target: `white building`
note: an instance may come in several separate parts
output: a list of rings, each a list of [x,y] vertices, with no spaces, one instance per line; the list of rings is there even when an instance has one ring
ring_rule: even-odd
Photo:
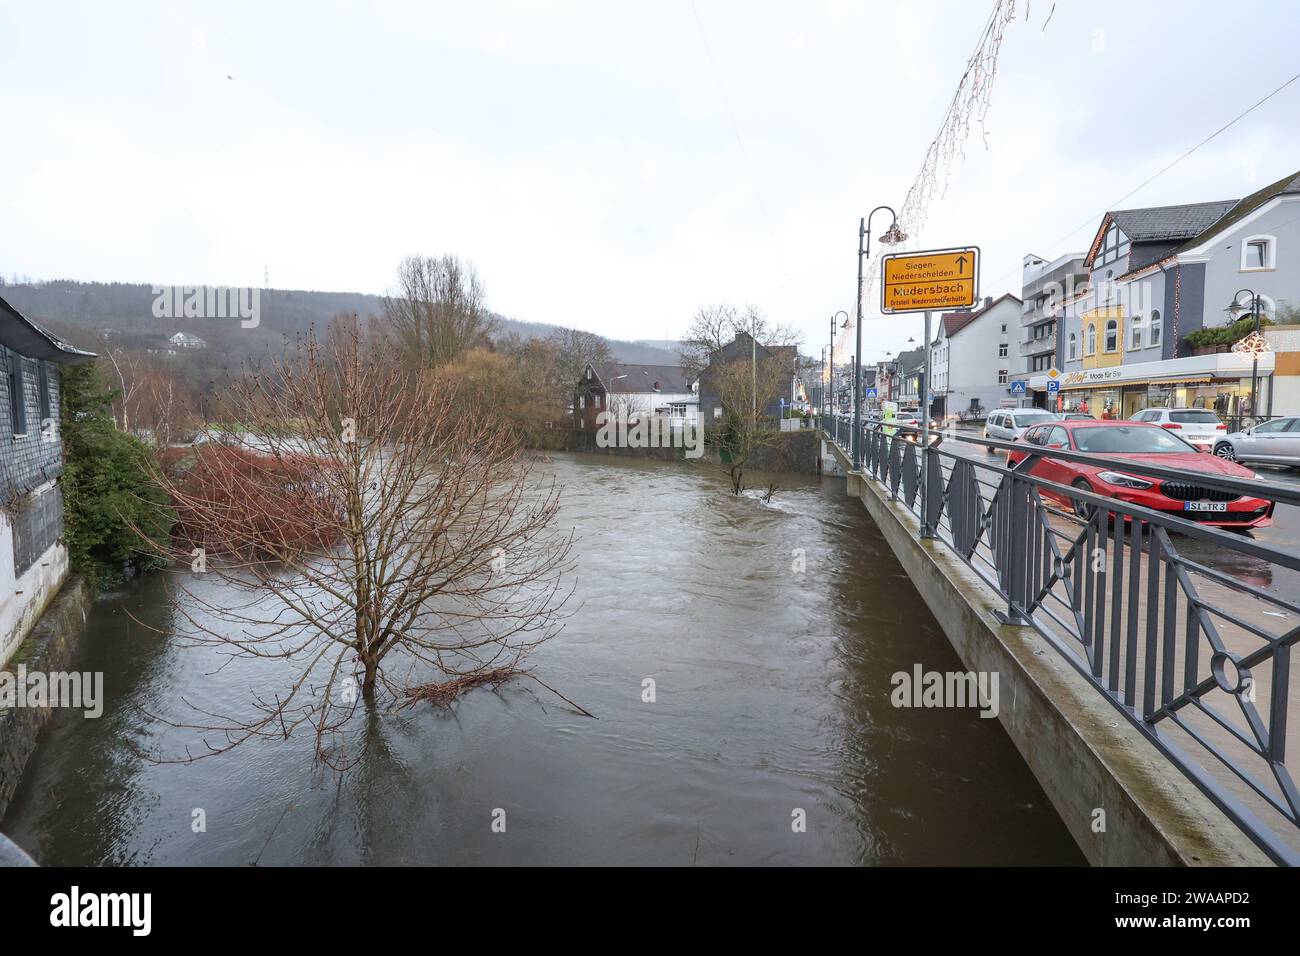
[[[578,386],[575,416],[588,429],[599,427],[596,418],[601,412],[609,412],[619,417],[632,419],[648,415],[660,415],[668,418],[672,427],[680,427],[687,422],[699,422],[699,398],[696,384],[689,382],[681,367],[667,366],[612,363],[604,365],[587,365]]]
[[[190,333],[184,332],[177,332],[171,336],[168,341],[173,349],[193,350],[204,349],[208,346],[206,341],[199,337]]]
[[[1013,347],[1018,346],[1021,324],[1021,300],[1010,292],[996,299],[988,297],[981,308],[967,312],[948,312],[941,316],[931,352],[932,416],[938,418],[966,413],[979,409],[987,411],[1010,403],[1009,380],[1018,357],[1012,355]]]

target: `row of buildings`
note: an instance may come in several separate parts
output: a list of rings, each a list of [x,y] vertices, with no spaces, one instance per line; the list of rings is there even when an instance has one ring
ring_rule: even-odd
[[[1116,210],[1104,214],[1088,250],[1051,259],[1031,254],[1024,257],[1021,294],[986,298],[979,309],[941,315],[931,345],[933,415],[976,418],[996,407],[1026,405],[1126,418],[1144,407],[1207,407],[1225,418],[1300,413],[1300,173],[1294,173],[1244,198],[1170,206]],[[918,347],[870,369],[876,400],[918,402],[925,351]],[[1234,345],[1217,331],[1250,314],[1253,304],[1261,315],[1262,335]]]

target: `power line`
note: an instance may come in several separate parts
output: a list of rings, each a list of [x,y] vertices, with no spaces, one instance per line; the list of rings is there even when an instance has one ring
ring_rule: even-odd
[[[1096,222],[1099,215],[1104,215],[1106,211],[1115,208],[1210,142],[1300,78],[1300,73],[1297,73],[1225,124],[1133,189],[1109,205],[1099,213],[1091,216],[1079,226],[1052,243],[1047,248],[1049,253],[1066,240]],[[1013,269],[993,282],[995,286],[1019,270]]]
[[[727,96],[726,91],[714,58],[694,0],[691,0],[691,8],[727,114],[761,212],[765,221],[767,220],[766,210],[751,163]]]

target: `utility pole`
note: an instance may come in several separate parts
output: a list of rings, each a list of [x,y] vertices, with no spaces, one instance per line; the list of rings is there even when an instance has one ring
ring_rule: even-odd
[[[863,260],[870,250],[870,235],[869,224],[876,213],[883,210],[890,212],[892,220],[890,228],[880,237],[880,241],[888,245],[893,245],[908,238],[897,226],[897,217],[891,207],[878,205],[865,217],[860,219],[858,255],[856,350],[854,361],[854,406],[852,448],[853,470],[860,471],[863,463],[862,444],[862,422],[861,418],[862,392],[861,358],[862,352]]]
[[[931,311],[927,310],[924,314],[923,369],[919,393],[922,431],[921,438],[921,479],[920,484],[921,538],[933,537],[933,531],[929,525],[928,501],[929,497],[929,473],[928,464],[931,453],[930,444],[930,392],[931,358],[930,346],[931,338]]]
[[[861,444],[861,399],[862,310],[864,238],[867,234],[866,229],[866,218],[860,218],[858,257],[856,307],[856,353],[854,361],[854,401],[853,430],[851,447],[853,467],[855,471],[861,471],[863,458]]]

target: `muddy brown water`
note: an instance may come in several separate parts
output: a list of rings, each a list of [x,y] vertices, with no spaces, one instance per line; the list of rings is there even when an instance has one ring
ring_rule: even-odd
[[[248,714],[257,663],[226,666],[209,650],[181,647],[174,633],[184,623],[156,575],[98,601],[73,667],[105,674],[106,710],[98,721],[64,710],[52,722],[0,827],[44,864],[1081,864],[1084,860],[999,724],[971,709],[905,709],[890,704],[891,674],[914,669],[958,671],[961,663],[859,503],[844,496],[843,480],[773,476],[783,486],[771,503],[727,495],[725,481],[702,466],[601,456],[557,455],[546,467],[564,487],[562,522],[577,534],[579,608],[560,635],[534,652],[536,673],[599,717],[586,718],[532,684],[474,690],[448,711],[425,707],[377,714],[358,730],[368,742],[362,763],[342,779],[313,765],[310,737],[246,744],[225,755],[186,764],[158,764],[139,757],[138,746],[179,756],[199,735],[159,724],[144,712],[180,713],[181,701]],[[646,678],[654,680],[655,702],[643,701]],[[803,833],[791,825],[800,809],[807,821]],[[195,833],[199,810],[207,829]]]

